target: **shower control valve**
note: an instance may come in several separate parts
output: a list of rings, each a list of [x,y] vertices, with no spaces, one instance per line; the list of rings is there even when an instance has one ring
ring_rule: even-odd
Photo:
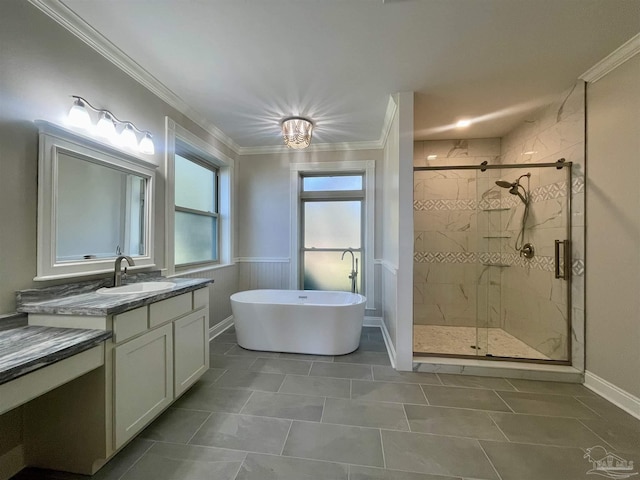
[[[520,253],[520,256],[530,259],[534,257],[535,253],[535,251],[534,246],[530,243],[526,243],[522,248],[519,253]]]

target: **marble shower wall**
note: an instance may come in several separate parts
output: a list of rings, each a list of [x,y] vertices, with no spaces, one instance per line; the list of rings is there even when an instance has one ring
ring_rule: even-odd
[[[536,256],[531,260],[520,259],[509,268],[502,269],[502,326],[509,333],[554,359],[567,359],[567,310],[572,314],[571,344],[572,350],[572,364],[577,368],[584,369],[584,167],[585,126],[584,83],[580,82],[503,138],[501,163],[552,163],[561,158],[573,162],[572,177],[567,179],[566,170],[530,168],[532,200],[525,241],[533,243],[536,249]],[[566,281],[555,279],[553,269],[554,239],[567,239],[567,222],[571,221],[572,250],[572,305],[567,309]],[[517,235],[517,224],[522,214],[523,206],[515,197],[511,196],[516,205],[511,207],[502,225],[512,236]],[[504,249],[506,254],[513,254],[514,240],[509,239]],[[571,202],[571,218],[567,214],[569,195]],[[505,170],[504,175],[515,175],[516,170]],[[509,194],[504,190],[503,198]]]
[[[476,326],[478,318],[482,323],[497,327],[500,320],[500,309],[492,311],[488,305],[500,305],[499,273],[484,267],[476,261],[481,250],[482,239],[480,233],[487,219],[478,215],[478,190],[483,182],[491,183],[498,177],[498,173],[492,181],[487,174],[480,181],[475,170],[453,170],[414,172],[414,324],[460,326]],[[493,165],[498,161],[500,153],[500,139],[426,141],[414,143],[414,166],[453,166],[479,164],[486,161]]]

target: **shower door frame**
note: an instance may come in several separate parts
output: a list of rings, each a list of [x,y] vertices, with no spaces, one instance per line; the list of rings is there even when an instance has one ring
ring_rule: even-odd
[[[566,238],[569,244],[565,243],[563,254],[564,272],[566,277],[562,278],[568,282],[566,286],[567,316],[566,335],[568,360],[540,359],[485,355],[484,356],[474,355],[419,352],[413,351],[413,357],[442,357],[494,361],[560,365],[572,365],[573,354],[572,349],[572,290],[571,286],[572,278],[572,225],[571,221],[572,209],[572,170],[573,162],[561,158],[555,162],[547,163],[497,164],[484,163],[477,165],[465,165],[455,166],[451,165],[431,166],[413,166],[413,173],[424,171],[471,170],[479,170],[483,172],[487,170],[536,168],[552,167],[560,170],[568,168],[567,183],[567,213]],[[478,313],[476,309],[476,338],[478,329],[477,320]],[[558,268],[558,260],[556,256],[556,272]],[[412,318],[412,340],[414,324]]]

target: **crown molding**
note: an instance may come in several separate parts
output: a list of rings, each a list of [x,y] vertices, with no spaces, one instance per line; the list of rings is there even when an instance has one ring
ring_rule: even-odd
[[[585,72],[579,78],[589,83],[594,83],[619,66],[640,52],[640,33],[637,34],[625,43]]]
[[[111,42],[59,0],[27,0],[33,5],[89,46],[120,69],[161,99],[204,129],[215,138],[238,155],[239,146],[229,137],[199,113],[192,108],[177,95]]]
[[[240,147],[238,151],[238,155],[283,154],[287,153],[291,154],[312,152],[327,151],[371,150],[382,149],[380,141],[365,141],[363,142],[324,143],[316,144],[312,143],[309,147],[302,150],[298,150],[289,148],[284,145],[247,147]]]

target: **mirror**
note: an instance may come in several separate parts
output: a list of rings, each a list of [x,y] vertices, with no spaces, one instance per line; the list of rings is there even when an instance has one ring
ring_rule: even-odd
[[[156,165],[47,122],[37,122],[40,130],[39,156],[38,245],[38,269],[36,281],[108,272],[113,269],[113,261],[120,253],[134,257],[136,268],[153,266],[151,199]]]

